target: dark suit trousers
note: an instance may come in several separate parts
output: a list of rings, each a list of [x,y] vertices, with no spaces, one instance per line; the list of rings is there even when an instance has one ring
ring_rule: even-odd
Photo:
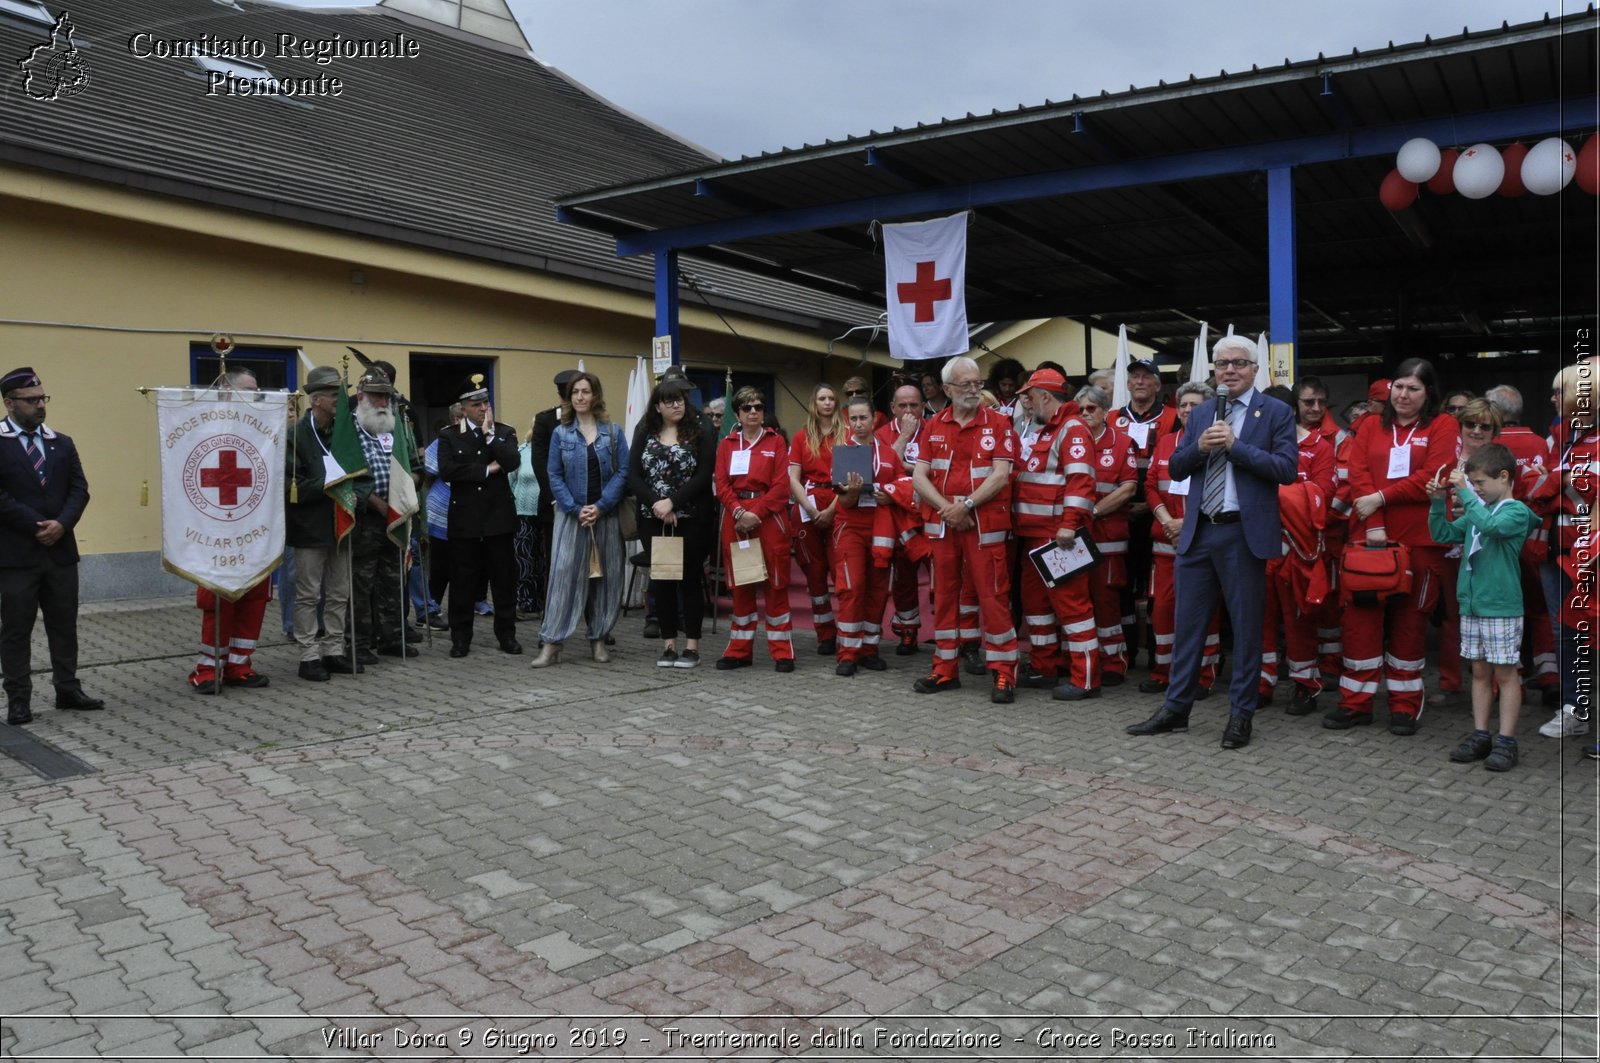
[[[492,593],[494,612],[494,631],[498,641],[514,640],[516,632],[515,608],[516,566],[512,535],[508,534],[477,539],[450,539],[449,625],[453,644],[471,644],[474,619],[474,604],[483,598],[486,585]]]
[[[4,676],[3,686],[9,701],[27,703],[31,696],[31,637],[36,617],[42,611],[47,636],[54,684],[59,689],[77,689],[78,642],[76,629],[79,584],[77,564],[59,565],[47,559],[27,567],[0,569],[0,670]]]
[[[1176,637],[1165,709],[1187,717],[1195,699],[1209,623],[1220,594],[1233,628],[1232,675],[1230,686],[1231,713],[1249,716],[1256,710],[1261,655],[1266,562],[1253,555],[1245,539],[1244,524],[1213,525],[1197,514],[1190,518],[1198,520],[1188,552],[1179,554],[1175,561],[1176,602]]]

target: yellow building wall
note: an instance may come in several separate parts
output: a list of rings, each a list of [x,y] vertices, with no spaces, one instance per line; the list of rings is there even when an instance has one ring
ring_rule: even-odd
[[[654,322],[652,298],[369,240],[147,197],[144,208],[161,223],[134,220],[139,198],[69,182],[41,182],[14,169],[0,173],[0,244],[10,252],[0,262],[0,371],[32,364],[52,397],[47,422],[77,440],[93,499],[76,533],[86,555],[160,550],[159,476],[153,400],[136,392],[140,386],[188,385],[191,343],[223,331],[242,346],[302,347],[313,363],[338,365],[348,343],[396,365],[404,391],[412,353],[495,358],[495,416],[525,432],[536,410],[555,404],[552,376],[579,360],[601,378],[613,418],[621,420],[634,355],[647,355]],[[774,373],[802,398],[820,374],[826,339],[728,315],[745,340],[735,337],[708,311],[684,309],[683,340],[685,363]],[[774,400],[783,425],[803,420],[802,405],[780,386]],[[141,485],[150,481],[150,505],[140,507]],[[473,283],[443,279],[454,271]]]
[[[994,353],[993,358],[979,361],[986,371],[994,359],[1004,357],[1015,358],[1030,370],[1047,360],[1054,360],[1065,367],[1069,377],[1076,383],[1094,369],[1113,366],[1116,357],[1117,335],[1093,329],[1092,344],[1086,343],[1087,329],[1079,322],[1064,318],[1056,318],[1037,323],[999,344],[988,342]],[[1134,359],[1155,357],[1153,348],[1130,341],[1130,354]]]

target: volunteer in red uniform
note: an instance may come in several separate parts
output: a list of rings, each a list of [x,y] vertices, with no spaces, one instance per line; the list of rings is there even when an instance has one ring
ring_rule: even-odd
[[[1215,391],[1205,383],[1189,382],[1178,387],[1176,398],[1177,429],[1164,436],[1156,445],[1146,479],[1146,498],[1155,522],[1155,540],[1152,545],[1151,600],[1151,624],[1154,646],[1150,676],[1138,686],[1142,693],[1160,693],[1168,690],[1175,633],[1176,603],[1175,566],[1176,549],[1182,530],[1192,477],[1174,480],[1171,475],[1171,460],[1192,410],[1215,397]],[[1220,659],[1220,612],[1213,611],[1204,643],[1197,699],[1210,697]]]
[[[838,496],[830,549],[833,562],[833,584],[839,599],[837,675],[853,676],[859,667],[880,672],[887,667],[879,655],[881,625],[888,591],[889,569],[875,565],[872,549],[878,506],[893,504],[882,489],[900,476],[899,457],[873,433],[874,411],[868,397],[860,396],[850,399],[845,411],[852,439],[843,446],[871,449],[871,482],[853,472]]]
[[[725,569],[731,579],[733,553],[744,541],[763,552],[767,574],[765,583],[731,587],[732,611],[728,646],[716,665],[719,671],[751,666],[756,626],[756,591],[762,589],[768,647],[778,672],[793,672],[792,622],[787,595],[790,559],[788,447],[775,430],[764,426],[765,402],[762,391],[749,386],[739,389],[732,398],[740,426],[719,443],[714,479],[715,491],[723,512],[720,533]]]
[[[1268,561],[1266,571],[1267,596],[1263,620],[1263,647],[1259,689],[1262,706],[1272,702],[1279,675],[1278,634],[1281,625],[1288,669],[1294,688],[1288,711],[1291,716],[1314,713],[1323,686],[1318,666],[1319,644],[1318,625],[1324,605],[1309,606],[1299,598],[1300,584],[1290,578],[1285,566],[1293,563],[1288,556],[1295,547],[1285,526],[1283,557]],[[1323,437],[1323,406],[1316,401],[1304,402],[1307,392],[1327,394],[1315,377],[1302,380],[1293,395],[1287,388],[1273,387],[1265,393],[1289,404],[1296,409],[1297,483],[1313,485],[1320,493],[1324,507],[1332,496],[1337,479],[1332,442]],[[1325,558],[1318,552],[1313,564],[1325,565]],[[1280,498],[1295,486],[1280,488]]]
[[[1013,478],[1014,520],[1022,561],[1020,566],[1021,600],[1030,643],[1028,666],[1018,679],[1021,686],[1056,689],[1057,700],[1076,700],[1100,696],[1098,644],[1089,570],[1081,571],[1048,588],[1026,553],[1053,541],[1068,549],[1090,525],[1096,497],[1092,439],[1070,395],[1065,378],[1054,370],[1041,368],[1028,378],[1019,394],[1028,399],[1038,428],[1028,454]],[[1058,677],[1066,681],[1058,688]]]
[[[835,391],[830,384],[820,383],[813,387],[810,407],[803,429],[795,434],[790,445],[788,475],[794,507],[794,552],[809,589],[818,654],[831,657],[837,650],[837,631],[828,582],[830,568],[829,543],[837,510],[832,483],[832,445],[845,442],[849,435],[839,414]]]
[[[1147,616],[1153,542],[1166,538],[1155,526],[1146,498],[1148,470],[1155,448],[1161,440],[1177,433],[1180,424],[1175,408],[1162,402],[1159,368],[1152,359],[1141,359],[1130,362],[1127,371],[1128,405],[1114,412],[1109,418],[1110,423],[1131,442],[1138,471],[1136,493],[1127,508],[1129,524],[1128,578],[1120,596],[1125,640],[1130,644],[1129,659],[1136,659],[1140,646],[1139,605],[1144,602]]]
[[[198,660],[188,679],[191,689],[200,694],[217,693],[216,677],[220,667],[223,684],[232,687],[259,688],[269,685],[269,678],[253,670],[252,658],[259,639],[265,611],[271,598],[271,579],[269,575],[231,601],[204,587],[197,588],[196,605],[202,612],[202,641]],[[223,394],[258,390],[257,378],[248,368],[230,369],[219,382],[219,389]]]
[[[921,564],[909,560],[902,546],[896,545],[891,564],[891,590],[894,611],[890,627],[897,641],[895,652],[902,657],[917,653],[921,619],[918,574]],[[891,404],[892,421],[877,430],[876,437],[893,451],[899,466],[899,475],[911,475],[919,450],[918,440],[923,423],[924,400],[922,391],[916,384],[906,383],[895,389]]]
[[[1329,507],[1325,537],[1332,591],[1325,600],[1319,634],[1319,670],[1325,682],[1338,683],[1343,671],[1343,610],[1337,590],[1340,561],[1353,524],[1353,500],[1349,480],[1349,464],[1356,431],[1363,417],[1372,416],[1388,399],[1391,380],[1384,378],[1370,383],[1366,400],[1350,403],[1344,410],[1347,428],[1336,435],[1334,442],[1336,485]]]
[[[1344,642],[1345,654],[1341,704],[1323,719],[1324,728],[1341,729],[1372,723],[1373,701],[1382,679],[1387,684],[1391,734],[1414,735],[1422,706],[1427,620],[1439,600],[1444,550],[1432,541],[1427,519],[1429,505],[1425,485],[1440,468],[1454,464],[1459,433],[1456,419],[1440,411],[1440,391],[1434,367],[1425,359],[1411,358],[1400,363],[1381,414],[1363,419],[1352,446],[1349,475],[1354,504],[1351,543],[1399,543],[1409,547],[1412,591],[1372,606],[1352,602],[1345,610]]]
[[[1509,385],[1497,385],[1486,390],[1484,397],[1500,414],[1503,429],[1496,441],[1510,449],[1518,464],[1516,498],[1526,504],[1543,520],[1541,531],[1528,537],[1521,554],[1523,595],[1526,612],[1525,637],[1528,641],[1529,674],[1532,684],[1541,690],[1546,704],[1558,704],[1559,680],[1554,637],[1539,578],[1540,565],[1549,558],[1548,530],[1561,487],[1560,478],[1551,473],[1553,462],[1548,441],[1520,423],[1524,406],[1520,391]]]
[[[913,686],[921,694],[959,688],[959,620],[960,590],[964,576],[977,588],[985,659],[992,676],[992,702],[1012,703],[1018,642],[1010,613],[1006,545],[1011,521],[1006,491],[1016,450],[1015,435],[1006,416],[981,407],[979,396],[982,385],[977,363],[962,355],[947,362],[941,374],[950,404],[925,424],[913,478],[926,513],[925,531],[931,541],[934,571],[939,575],[935,592],[936,658],[931,673]]]
[[[1136,493],[1138,471],[1131,441],[1107,423],[1108,396],[1099,387],[1087,386],[1078,391],[1075,398],[1081,417],[1093,438],[1092,460],[1095,468],[1097,499],[1092,511],[1095,520],[1088,531],[1103,557],[1090,572],[1089,581],[1095,607],[1099,653],[1100,685],[1117,686],[1125,680],[1127,661],[1120,593],[1128,581],[1127,565],[1129,528],[1127,508]]]

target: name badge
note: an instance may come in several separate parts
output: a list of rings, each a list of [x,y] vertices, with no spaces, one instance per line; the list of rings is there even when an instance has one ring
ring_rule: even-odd
[[[382,449],[385,453],[392,453],[394,445],[394,433],[382,433],[377,436]]]
[[[1392,480],[1409,476],[1411,471],[1411,449],[1409,445],[1391,447],[1387,477]]]
[[[1172,480],[1168,493],[1173,496],[1189,496],[1190,478],[1186,477],[1180,480]]]
[[[817,502],[814,494],[806,494],[806,505],[799,506],[799,517],[802,523],[809,523],[813,519],[807,507],[817,508]]]
[[[729,474],[733,476],[745,475],[749,474],[751,457],[749,450],[735,450],[732,454],[730,460]]]

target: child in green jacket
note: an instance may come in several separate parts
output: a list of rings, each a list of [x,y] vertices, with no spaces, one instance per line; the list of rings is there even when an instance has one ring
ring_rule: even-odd
[[[1437,474],[1427,487],[1430,503],[1429,525],[1433,540],[1442,544],[1463,544],[1457,592],[1461,616],[1461,658],[1472,663],[1472,704],[1475,729],[1449,758],[1456,763],[1483,759],[1489,771],[1507,771],[1517,763],[1516,725],[1523,694],[1518,674],[1524,614],[1519,557],[1524,541],[1539,525],[1539,519],[1527,506],[1511,497],[1517,468],[1515,458],[1503,444],[1487,444],[1470,457],[1464,470],[1451,469],[1447,486],[1454,488],[1461,515],[1452,521],[1446,515],[1446,486]],[[1488,730],[1494,683],[1498,683],[1500,735],[1492,740]]]

